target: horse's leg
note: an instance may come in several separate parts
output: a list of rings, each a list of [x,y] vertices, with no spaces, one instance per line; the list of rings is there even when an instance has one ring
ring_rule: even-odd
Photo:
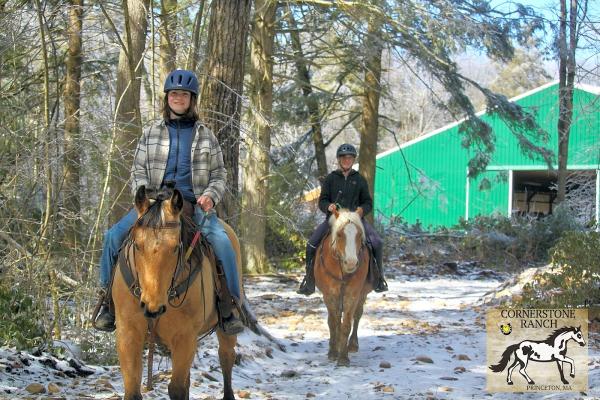
[[[341,324],[338,330],[338,357],[337,366],[350,366],[350,361],[348,355],[348,340],[352,326],[353,319],[358,303],[357,299],[347,294],[344,299],[344,310]]]
[[[530,378],[526,372],[526,368],[528,364],[528,360],[530,360],[528,358],[524,360],[521,360],[521,365],[522,365],[519,371],[523,377],[525,377],[528,383],[528,384],[532,385],[536,383]]]
[[[509,385],[513,385],[512,378],[511,380],[512,374],[512,373],[517,364],[518,362],[519,364],[519,360],[516,356],[515,359],[512,365],[508,368],[507,373],[507,384]]]
[[[223,392],[223,400],[234,400],[235,398],[232,386],[232,371],[236,356],[235,351],[235,345],[237,341],[237,336],[224,334],[221,330],[217,330],[217,335],[219,343],[219,347],[218,352],[223,378],[224,387]]]
[[[334,296],[328,296],[324,295],[324,299],[328,312],[328,324],[330,333],[329,344],[328,358],[333,361],[337,359],[338,357],[337,340],[340,322],[338,298]]]
[[[562,383],[564,384],[568,384],[568,381],[564,378],[564,374],[562,361],[555,359]]]
[[[569,363],[571,368],[570,371],[570,375],[573,379],[575,376],[575,371],[574,360],[566,356],[564,356],[564,360],[561,361],[566,362],[568,362]]]
[[[190,333],[182,336],[173,341],[174,345],[170,348],[172,360],[172,371],[171,380],[168,386],[168,392],[171,400],[189,400],[190,370],[196,348],[196,339],[195,335]]]
[[[349,340],[348,351],[351,352],[357,352],[359,348],[357,333],[360,320],[362,316],[363,312],[364,304],[366,300],[366,293],[360,300],[355,313],[354,314],[353,327],[351,335]]]
[[[564,370],[564,365],[563,363],[565,362],[570,364],[570,375],[573,379],[575,377],[574,362],[574,360],[566,356],[559,355],[554,357],[556,358],[555,359],[560,366],[562,367],[561,370],[561,377],[563,373],[562,370]],[[564,378],[562,379],[563,383],[567,384],[567,383]]]
[[[140,330],[133,326],[123,326],[117,323],[117,348],[119,360],[124,382],[124,400],[141,400],[142,396],[140,390],[142,375],[142,354],[145,337],[145,330]]]

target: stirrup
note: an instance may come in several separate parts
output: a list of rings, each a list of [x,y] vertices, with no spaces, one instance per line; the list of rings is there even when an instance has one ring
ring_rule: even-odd
[[[93,323],[94,328],[100,331],[108,332],[112,332],[116,329],[115,322],[115,317],[109,310],[108,306],[104,306],[102,309],[100,314]]]
[[[300,286],[295,293],[307,296],[308,296],[314,293],[315,291],[314,282],[311,286],[309,283],[306,275]]]
[[[379,293],[384,292],[389,290],[388,287],[387,283],[384,277],[382,276],[374,289],[375,292]]]
[[[239,334],[243,332],[245,327],[242,321],[235,316],[233,312],[226,318],[221,318],[220,329],[227,335],[235,335]]]
[[[111,332],[116,329],[115,322],[115,316],[113,312],[111,312],[110,305],[110,300],[108,296],[109,291],[105,288],[101,288],[98,293],[99,295],[99,299],[93,311],[91,319],[92,325],[96,330],[107,332]]]

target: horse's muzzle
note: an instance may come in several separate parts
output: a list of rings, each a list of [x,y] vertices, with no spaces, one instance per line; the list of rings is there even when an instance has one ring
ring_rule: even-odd
[[[345,259],[347,260],[343,260],[342,267],[343,272],[346,274],[351,274],[355,272],[357,270],[358,266],[358,260],[356,259]]]
[[[142,309],[144,310],[144,316],[147,318],[157,318],[166,312],[166,307],[165,305],[161,305],[158,309],[157,311],[150,311],[147,307],[146,303],[142,302],[140,304]]]

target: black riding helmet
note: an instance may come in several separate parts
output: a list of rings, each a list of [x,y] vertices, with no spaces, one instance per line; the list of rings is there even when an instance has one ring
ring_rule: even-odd
[[[199,85],[198,80],[196,76],[192,71],[186,70],[176,69],[169,74],[165,80],[164,87],[164,91],[165,93],[171,90],[183,90],[188,91],[198,96],[198,91]]]
[[[355,147],[351,144],[345,143],[341,145],[337,149],[336,153],[336,157],[340,157],[346,155],[351,155],[356,158],[357,156],[357,151]]]

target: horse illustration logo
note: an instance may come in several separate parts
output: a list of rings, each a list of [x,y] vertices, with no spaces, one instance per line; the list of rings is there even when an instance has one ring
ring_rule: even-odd
[[[568,341],[572,339],[581,346],[585,346],[585,342],[580,325],[578,328],[565,326],[554,331],[546,340],[542,341],[525,340],[519,343],[508,346],[503,353],[501,359],[498,364],[488,367],[494,372],[498,373],[503,371],[508,364],[513,354],[515,355],[514,363],[508,368],[507,381],[507,385],[513,385],[511,376],[518,363],[520,365],[519,372],[527,381],[530,386],[536,383],[527,375],[526,368],[529,361],[546,362],[556,362],[563,384],[568,384],[568,381],[564,378],[563,367],[564,362],[569,363],[571,367],[570,375],[573,379],[575,375],[574,360],[566,356]]]
[[[512,331],[512,327],[510,323],[506,323],[508,324],[500,324],[500,329],[501,333],[505,335],[509,335]]]

